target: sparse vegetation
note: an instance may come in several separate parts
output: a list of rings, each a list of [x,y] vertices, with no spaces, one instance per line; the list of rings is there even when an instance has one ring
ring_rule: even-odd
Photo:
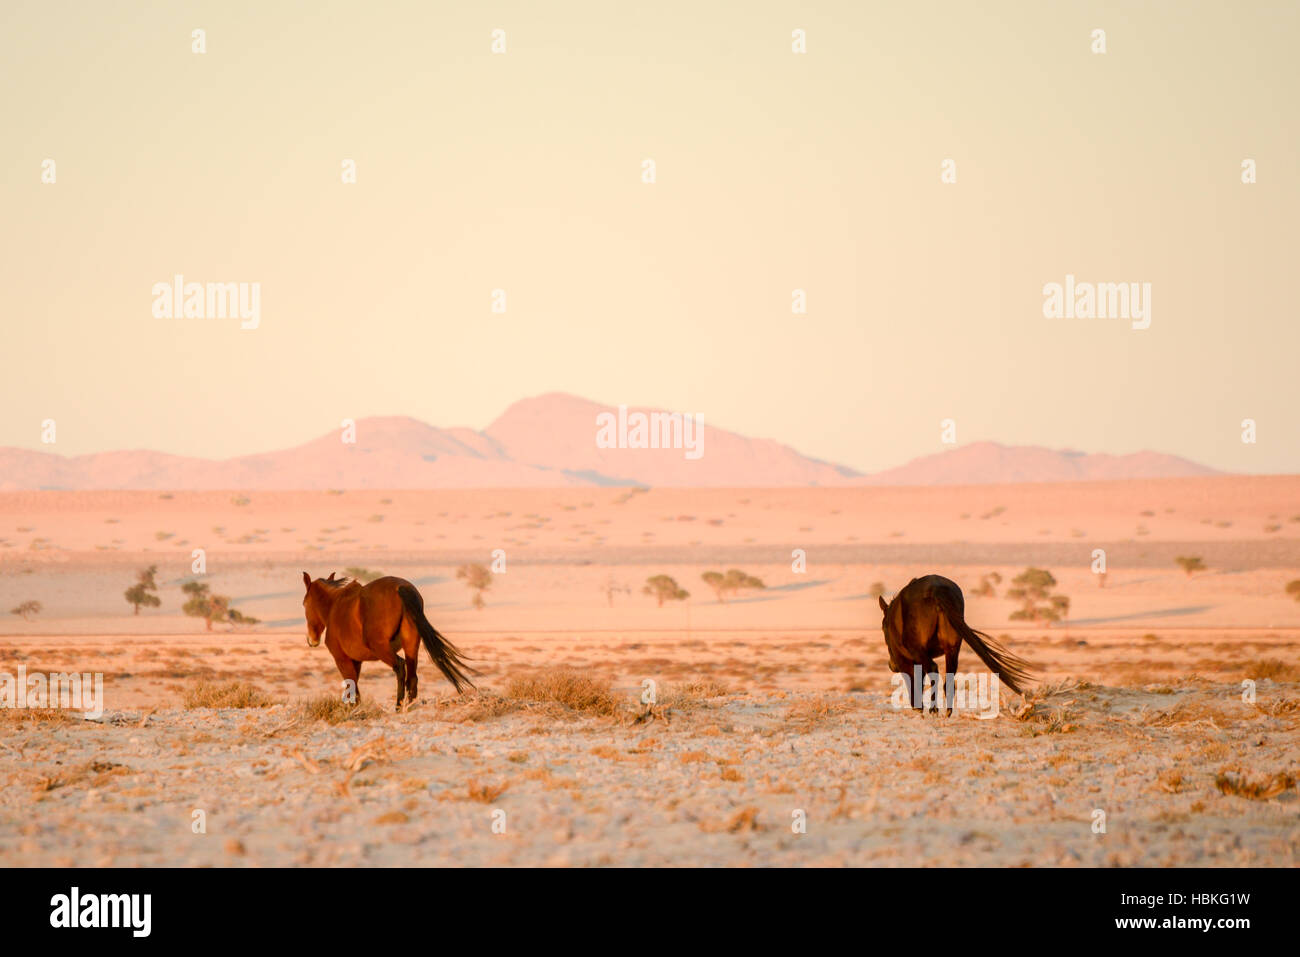
[[[617,580],[611,574],[600,587],[600,591],[605,595],[609,606],[613,608],[614,602],[614,596],[617,594],[631,594],[631,587]]]
[[[586,714],[605,716],[614,715],[619,709],[619,701],[614,695],[608,681],[592,677],[567,668],[556,668],[525,676],[516,676],[509,681],[505,693],[505,697],[522,701],[561,705],[570,710]]]
[[[357,566],[345,567],[345,575],[362,583],[367,584],[379,578],[384,577],[384,573]]]
[[[1001,584],[1003,580],[1001,575],[996,570],[983,575],[978,585],[971,593],[973,597],[990,598],[996,598],[996,593],[995,586]]]
[[[656,597],[658,607],[662,607],[665,601],[679,601],[687,599],[690,593],[680,587],[676,581],[670,576],[661,574],[647,578],[646,582],[642,589],[642,593]]]
[[[1296,781],[1293,775],[1283,772],[1260,776],[1252,776],[1243,771],[1235,769],[1226,769],[1216,774],[1215,785],[1224,795],[1241,797],[1253,800],[1267,800],[1296,787]]]
[[[457,580],[463,580],[473,593],[471,604],[476,609],[480,610],[486,606],[482,595],[491,587],[493,576],[490,570],[484,565],[477,563],[463,565],[457,569],[456,576]]]
[[[183,614],[204,619],[206,630],[211,631],[214,622],[225,622],[233,627],[257,624],[259,620],[230,607],[231,599],[227,596],[212,594],[206,583],[192,581],[184,584],[181,589],[189,598],[182,607]]]
[[[133,606],[133,614],[138,615],[141,607],[159,607],[162,603],[157,594],[156,575],[158,570],[156,565],[152,565],[137,572],[137,583],[125,590],[124,595],[127,602]]]
[[[1049,625],[1068,616],[1070,600],[1066,595],[1050,593],[1059,584],[1048,570],[1030,567],[1012,580],[1013,587],[1007,590],[1006,597],[1021,602],[1021,607],[1009,615],[1011,620],[1027,620],[1034,623],[1044,622]]]
[[[27,600],[22,602],[10,610],[11,614],[21,617],[25,621],[30,621],[32,617],[38,614],[43,610],[43,606],[39,601],[33,600]]]
[[[745,589],[762,589],[766,587],[761,580],[738,569],[730,569],[725,574],[714,571],[705,572],[701,577],[714,591],[717,596],[719,602],[725,602],[727,594],[736,594]]]
[[[183,696],[183,704],[186,709],[205,708],[263,708],[272,706],[275,702],[261,692],[253,685],[246,681],[234,679],[222,682],[200,680],[191,688],[186,690]]]
[[[1297,601],[1300,601],[1300,579],[1289,582],[1285,587],[1285,592]]]
[[[323,721],[331,725],[335,725],[351,721],[365,721],[379,716],[384,713],[379,706],[367,700],[350,703],[344,702],[340,695],[324,694],[299,701],[295,708],[297,715],[304,720]]]
[[[1200,556],[1179,556],[1175,558],[1175,562],[1190,578],[1195,572],[1207,570]]]

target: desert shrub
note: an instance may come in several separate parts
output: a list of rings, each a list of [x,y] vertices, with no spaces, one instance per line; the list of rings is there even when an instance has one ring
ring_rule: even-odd
[[[137,583],[125,590],[124,595],[127,602],[133,606],[135,615],[139,614],[140,607],[159,607],[161,602],[157,594],[156,575],[158,570],[156,565],[152,565],[137,572]]]
[[[299,717],[309,720],[323,721],[332,725],[340,724],[345,722],[369,720],[384,714],[381,708],[368,700],[349,703],[344,701],[340,695],[324,694],[299,701],[295,709]]]
[[[661,574],[647,578],[646,583],[642,589],[642,593],[656,598],[658,607],[662,607],[665,601],[678,601],[687,599],[690,593],[681,588],[671,576]]]
[[[272,706],[275,702],[261,692],[249,682],[235,679],[223,682],[201,680],[184,692],[183,701],[185,709],[206,708],[263,708]]]
[[[463,565],[456,570],[456,579],[463,580],[473,593],[472,604],[474,608],[481,610],[485,605],[483,594],[490,589],[493,579],[491,571],[484,565],[477,563]]]
[[[727,594],[736,594],[745,589],[762,589],[766,587],[761,580],[738,569],[730,569],[725,574],[715,571],[710,571],[703,573],[702,578],[714,591],[718,598],[719,602],[724,602]]]
[[[1010,620],[1026,620],[1036,623],[1042,621],[1048,624],[1059,621],[1068,615],[1070,601],[1067,596],[1050,592],[1058,583],[1049,571],[1030,567],[1012,580],[1013,587],[1007,590],[1006,597],[1021,602],[1021,607],[1010,614]]]
[[[555,668],[524,676],[510,678],[504,697],[521,701],[560,705],[573,711],[595,715],[612,715],[619,710],[619,702],[613,693],[608,681],[591,677],[568,668]]]
[[[22,602],[10,610],[11,614],[21,617],[25,621],[30,621],[32,617],[41,612],[43,607],[39,601],[33,600],[27,600]]]

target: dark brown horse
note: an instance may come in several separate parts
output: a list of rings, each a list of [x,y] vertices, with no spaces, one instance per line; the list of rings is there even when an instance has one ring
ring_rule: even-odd
[[[302,573],[307,592],[303,601],[307,624],[309,646],[319,646],[322,634],[342,676],[359,697],[358,682],[362,661],[380,660],[394,671],[397,681],[397,710],[401,710],[404,696],[413,702],[418,692],[417,667],[419,646],[422,642],[433,661],[459,693],[465,686],[474,687],[467,674],[479,674],[466,664],[460,652],[432,626],[425,616],[423,598],[412,583],[397,577],[383,577],[363,586],[355,580],[330,578],[312,580],[307,572]]]
[[[999,646],[988,634],[970,628],[964,621],[964,601],[961,589],[949,579],[935,574],[911,580],[889,604],[880,596],[879,601],[883,613],[882,628],[889,656],[890,671],[904,675],[913,709],[923,708],[922,686],[927,675],[937,677],[936,656],[943,654],[945,661],[945,700],[948,715],[952,713],[953,689],[961,643],[965,641],[991,671],[1014,691],[1022,694],[1025,683],[1032,680],[1027,663]]]

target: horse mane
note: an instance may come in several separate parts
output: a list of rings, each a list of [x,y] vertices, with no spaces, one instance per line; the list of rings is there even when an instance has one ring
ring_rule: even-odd
[[[350,583],[355,580],[351,578],[342,578],[338,579],[320,579],[319,581],[323,584],[330,586],[334,588],[339,588]]]

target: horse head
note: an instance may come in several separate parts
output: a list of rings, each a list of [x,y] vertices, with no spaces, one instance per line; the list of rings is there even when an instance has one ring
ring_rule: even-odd
[[[901,667],[895,650],[902,638],[898,633],[898,622],[891,621],[890,604],[886,602],[882,594],[878,599],[883,614],[882,623],[882,630],[888,653],[890,671],[896,673],[900,672]]]
[[[303,601],[307,626],[307,638],[309,646],[316,647],[321,643],[321,638],[326,626],[328,607],[321,582],[326,580],[313,581],[308,573],[304,571],[303,576],[306,591]],[[330,580],[334,579],[331,573]]]

